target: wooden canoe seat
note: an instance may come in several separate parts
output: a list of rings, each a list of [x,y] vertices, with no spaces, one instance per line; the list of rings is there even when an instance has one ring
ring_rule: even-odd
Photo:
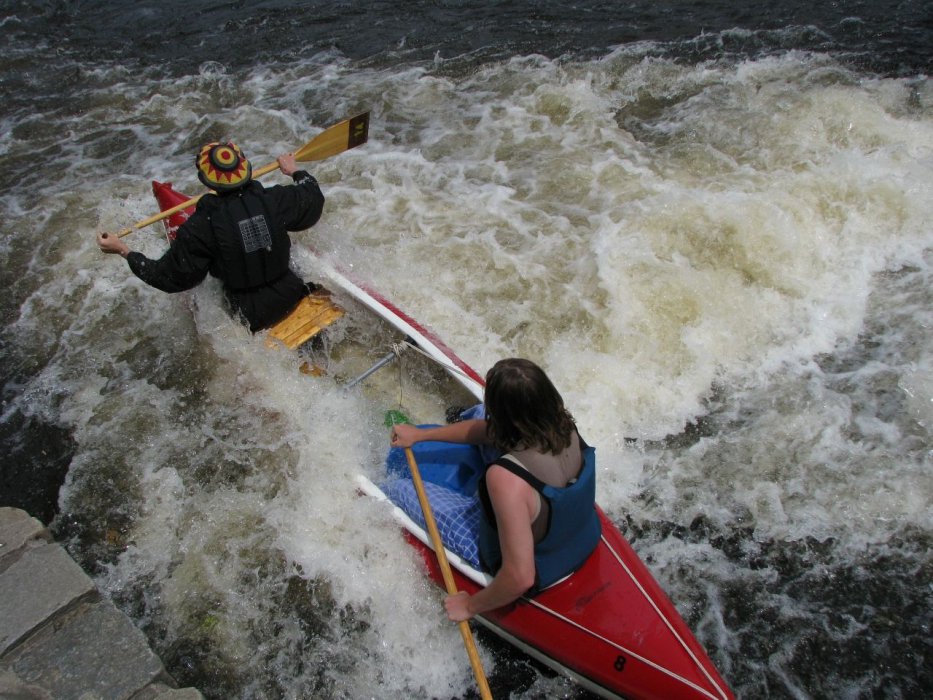
[[[269,329],[266,345],[273,348],[278,340],[290,349],[295,349],[316,335],[322,330],[343,316],[345,312],[331,300],[329,291],[322,288],[305,297],[301,301],[289,315]]]

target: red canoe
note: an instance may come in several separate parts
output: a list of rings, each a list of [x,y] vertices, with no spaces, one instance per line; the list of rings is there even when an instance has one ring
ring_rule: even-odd
[[[577,572],[532,598],[523,598],[515,603],[475,619],[512,644],[599,695],[609,698],[668,700],[686,699],[731,700],[734,696],[663,590],[613,523],[599,510],[603,536],[595,552]],[[419,351],[443,366],[472,397],[482,400],[481,377],[431,333],[381,296],[330,266],[328,284],[336,287],[401,332]],[[398,507],[393,510],[411,544],[421,552],[431,577],[441,588],[445,587],[426,532]],[[474,593],[490,579],[448,550],[458,589]],[[170,183],[153,182],[153,192],[163,212],[188,198],[172,189]],[[172,215],[166,223],[170,238],[187,218],[190,210]],[[361,491],[385,500],[384,492],[365,477],[360,477]]]

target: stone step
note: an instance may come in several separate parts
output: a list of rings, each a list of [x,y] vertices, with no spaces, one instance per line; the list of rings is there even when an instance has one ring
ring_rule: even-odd
[[[94,583],[60,545],[54,543],[43,524],[20,509],[0,508],[0,697],[25,700],[203,700],[201,693],[193,688],[180,689],[151,649],[141,631],[105,597],[101,596]]]

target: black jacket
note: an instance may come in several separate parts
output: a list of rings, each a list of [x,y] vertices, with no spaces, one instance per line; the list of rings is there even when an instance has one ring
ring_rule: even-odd
[[[135,251],[126,256],[131,270],[147,284],[169,293],[192,289],[209,273],[223,281],[225,295],[233,310],[245,318],[253,332],[273,325],[287,314],[307,292],[307,286],[289,267],[291,241],[288,232],[306,229],[318,222],[323,209],[324,197],[315,179],[303,170],[293,174],[295,184],[265,188],[255,180],[244,187],[227,193],[206,195],[199,200],[195,213],[180,227],[170,248],[159,260],[153,260]]]

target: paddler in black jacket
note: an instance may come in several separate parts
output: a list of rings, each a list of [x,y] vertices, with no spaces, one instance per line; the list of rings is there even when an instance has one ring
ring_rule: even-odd
[[[98,234],[97,241],[102,252],[119,254],[126,259],[132,272],[149,285],[169,293],[184,291],[197,286],[208,273],[222,280],[225,295],[234,313],[244,318],[252,332],[270,327],[287,315],[310,290],[289,266],[291,241],[288,232],[309,228],[319,220],[323,209],[324,197],[317,182],[309,173],[298,169],[294,155],[288,152],[277,159],[280,171],[293,178],[294,184],[266,188],[252,177],[252,165],[235,143],[207,143],[195,157],[199,180],[214,192],[198,200],[195,213],[180,227],[168,251],[156,261],[131,250],[118,236],[106,233]]]

